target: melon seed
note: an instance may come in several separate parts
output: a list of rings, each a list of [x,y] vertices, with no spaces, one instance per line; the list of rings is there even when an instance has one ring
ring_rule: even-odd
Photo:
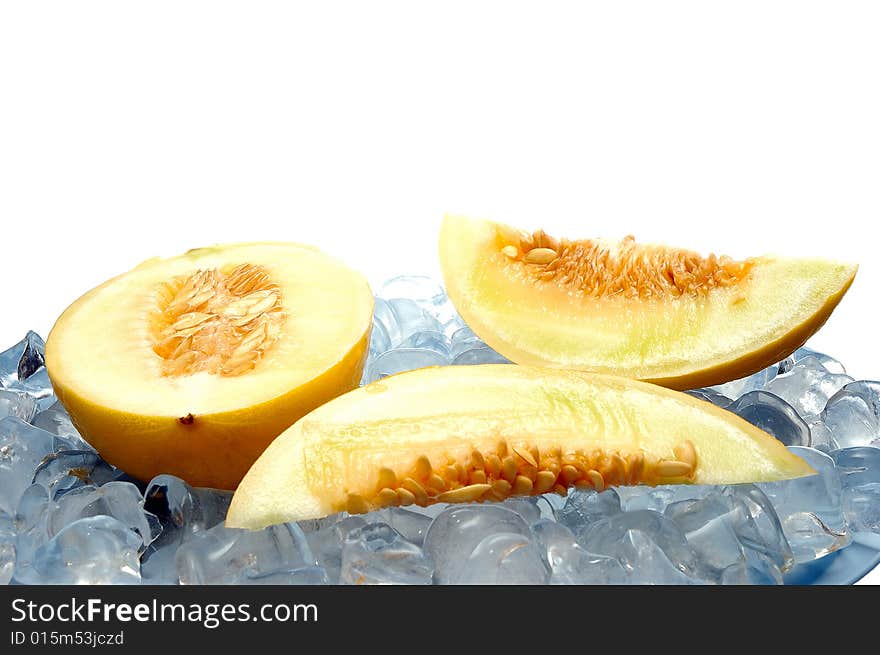
[[[494,487],[489,484],[483,483],[481,484],[474,484],[462,487],[441,493],[437,497],[438,502],[445,502],[454,503],[475,501],[484,495],[484,494]]]
[[[550,248],[537,247],[530,250],[524,257],[523,261],[529,264],[548,264],[557,258],[557,252]]]

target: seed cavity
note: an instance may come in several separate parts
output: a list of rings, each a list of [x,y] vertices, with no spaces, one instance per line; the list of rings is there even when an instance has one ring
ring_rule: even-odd
[[[646,298],[657,297],[704,296],[716,288],[735,287],[750,274],[752,260],[736,261],[729,257],[711,254],[706,257],[688,250],[656,245],[637,244],[631,235],[616,243],[597,240],[577,240],[555,239],[539,229],[530,235],[500,225],[498,235],[502,243],[501,252],[511,260],[523,262],[525,274],[543,282],[554,283],[566,291],[594,298],[616,296]]]
[[[157,290],[157,305],[151,316],[153,350],[161,359],[161,371],[163,376],[183,376],[203,372],[224,376],[236,376],[252,370],[278,339],[286,316],[282,309],[281,292],[264,267],[250,264],[220,269],[200,270],[188,276],[180,276],[162,284]]]
[[[432,461],[426,453],[416,457],[408,469],[399,471],[386,466],[378,469],[374,491],[366,494],[348,493],[342,508],[354,514],[384,507],[416,505],[425,506],[438,502],[482,502],[488,500],[501,501],[510,496],[537,495],[551,492],[566,496],[569,487],[588,488],[598,491],[618,485],[678,483],[693,481],[697,465],[697,452],[692,442],[684,440],[674,447],[668,457],[650,457],[642,450],[625,453],[598,449],[588,453],[582,450],[563,453],[559,447],[545,449],[543,453],[533,445],[510,445],[502,441],[493,453],[470,448],[456,457],[447,454]]]

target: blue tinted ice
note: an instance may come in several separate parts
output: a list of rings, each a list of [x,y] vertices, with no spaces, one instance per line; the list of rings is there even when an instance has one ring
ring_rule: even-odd
[[[710,388],[701,388],[686,391],[686,393],[692,396],[709,402],[721,408],[726,408],[732,401],[730,398]]]
[[[30,421],[36,413],[36,401],[31,397],[23,393],[4,389],[0,389],[0,418],[7,416],[14,416],[26,422]]]
[[[457,584],[525,585],[547,584],[550,577],[550,570],[543,560],[541,551],[529,536],[518,533],[496,532],[484,538],[471,552],[456,580]]]
[[[453,365],[501,364],[509,364],[511,362],[488,346],[484,345],[466,350],[457,355],[452,362]]]
[[[411,348],[426,349],[434,351],[446,358],[449,356],[450,344],[449,340],[443,332],[432,330],[415,332],[401,342],[399,348]]]
[[[34,426],[58,436],[67,438],[78,444],[85,444],[75,427],[73,425],[67,412],[59,402],[56,402],[48,408],[37,413],[31,422]],[[87,449],[91,447],[86,444],[85,446],[77,445],[76,449]]]
[[[757,485],[769,498],[780,520],[783,530],[792,550],[796,562],[807,562],[846,546],[851,540],[844,515],[841,483],[833,460],[827,455],[813,448],[789,447],[792,453],[802,458],[817,471],[815,475],[777,482],[761,483]]]
[[[850,528],[856,531],[880,533],[880,448],[868,447],[853,447],[834,451],[830,455],[835,462],[841,478],[845,514]]]
[[[150,481],[144,494],[144,510],[157,517],[161,523],[162,531],[143,555],[142,576],[145,582],[156,584],[173,584],[177,582],[177,575],[174,566],[174,557],[177,549],[193,535],[211,528],[223,522],[232,496],[231,492],[204,488],[194,488],[175,476],[164,474],[155,477]]]
[[[717,393],[732,399],[737,399],[745,394],[753,391],[766,389],[769,383],[777,376],[778,370],[778,365],[772,365],[750,376],[722,384],[709,388]]]
[[[787,446],[809,446],[811,442],[810,428],[793,407],[779,397],[764,391],[750,391],[729,405],[727,409],[773,436]]]
[[[830,397],[854,379],[846,375],[830,373],[815,357],[809,356],[798,361],[792,369],[774,378],[767,387],[767,391],[780,397],[794,407],[801,416],[806,419],[817,416],[821,413]]]
[[[48,530],[50,536],[57,534],[66,526],[82,518],[104,515],[113,517],[139,536],[141,543],[138,550],[143,551],[161,533],[161,526],[157,518],[143,508],[144,501],[138,488],[133,483],[118,481],[111,481],[100,487],[85,485],[73,489],[57,497],[50,507],[48,519]]]
[[[829,372],[835,374],[847,374],[844,366],[837,360],[825,354],[806,347],[801,347],[791,355],[791,359],[795,364],[805,359],[810,358],[819,364]]]
[[[458,582],[466,560],[474,550],[486,537],[502,532],[517,534],[527,537],[531,534],[528,527],[519,514],[497,505],[451,506],[438,515],[430,527],[424,541],[424,550],[433,560],[435,567],[435,580],[441,584],[454,584]]]
[[[375,516],[378,520],[390,526],[403,536],[406,540],[418,546],[422,546],[429,527],[432,521],[428,516],[399,507],[391,507],[372,513],[371,517]]]
[[[365,383],[369,383],[400,372],[431,366],[447,365],[447,361],[444,356],[435,351],[422,348],[401,348],[389,351],[378,356],[369,363],[365,376]]]
[[[0,585],[8,584],[12,578],[14,573],[16,560],[15,539],[16,537],[12,517],[4,512],[0,511]]]
[[[404,539],[401,534],[386,524],[377,522],[368,524],[350,531],[346,536],[342,547],[340,580],[341,584],[432,584],[433,564],[420,547]]]
[[[140,580],[140,566],[138,550],[141,543],[141,539],[124,524],[109,516],[93,516],[80,519],[67,526],[46,543],[38,548],[33,557],[32,567],[41,582],[49,584],[138,584]]]
[[[275,573],[289,572],[318,565],[302,530],[294,523],[276,525],[260,530],[229,529],[221,525],[196,533],[178,549],[176,556],[176,568],[181,584],[247,584],[249,578]]]
[[[98,456],[96,452],[89,450],[62,450],[46,456],[34,471],[33,482],[41,484],[48,489],[54,498],[67,492],[74,488],[85,485],[100,486],[108,482],[118,479],[124,475],[121,471],[110,465]]]
[[[541,520],[532,525],[533,538],[550,572],[549,583],[570,585],[625,584],[628,576],[621,564],[616,558],[590,553],[577,543],[571,531],[563,525],[551,520]]]
[[[621,511],[620,497],[615,489],[609,489],[600,493],[590,490],[573,489],[567,496],[565,504],[557,513],[557,519],[559,523],[571,529],[578,541],[585,531],[598,521],[618,515]]]
[[[872,381],[860,381],[847,384],[829,399],[820,418],[832,435],[834,448],[843,448],[858,446],[880,445],[880,382]]]
[[[300,522],[300,525],[305,524],[305,536],[318,565],[324,568],[331,584],[338,584],[340,579],[342,559],[342,545],[349,533],[366,525],[365,519],[361,516],[348,516],[344,514],[337,514],[317,522]]]
[[[639,584],[650,580],[655,572],[658,577],[656,581],[663,584],[686,583],[685,578],[698,578],[705,568],[693,548],[688,544],[684,534],[674,521],[656,512],[647,509],[618,514],[596,521],[576,535],[578,543],[588,551],[618,559],[628,571],[636,573]]]
[[[42,338],[33,331],[29,331],[23,340],[0,354],[0,387],[9,387],[34,375],[44,364],[44,354],[45,344]]]
[[[0,510],[9,514],[15,511],[21,494],[31,483],[34,471],[43,458],[53,452],[54,438],[50,433],[32,426],[15,417],[0,418]]]

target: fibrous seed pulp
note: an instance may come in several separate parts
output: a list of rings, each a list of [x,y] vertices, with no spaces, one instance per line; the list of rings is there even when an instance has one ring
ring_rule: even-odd
[[[153,317],[154,352],[160,357],[162,374],[166,376],[190,375],[202,371],[223,376],[236,376],[253,369],[278,338],[285,316],[279,287],[272,281],[265,267],[249,264],[223,269],[200,270],[188,276],[181,276],[163,284],[159,289],[157,310]]]
[[[542,229],[529,234],[504,226],[499,228],[499,236],[504,244],[500,250],[510,261],[524,263],[527,274],[541,281],[555,283],[566,290],[590,297],[606,297],[619,295],[642,298],[658,297],[701,296],[716,288],[733,287],[747,277],[752,264],[751,260],[735,261],[729,257],[710,254],[707,258],[687,250],[655,245],[637,244],[631,235],[614,244],[596,240],[572,241],[550,237]]]

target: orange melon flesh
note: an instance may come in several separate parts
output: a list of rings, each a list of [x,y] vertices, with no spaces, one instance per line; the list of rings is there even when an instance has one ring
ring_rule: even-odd
[[[528,234],[504,224],[448,215],[442,224],[439,241],[441,268],[449,297],[467,324],[490,346],[515,363],[580,369],[635,378],[678,389],[708,386],[747,376],[789,355],[821,327],[850,286],[858,269],[855,265],[818,259],[790,259],[767,256],[736,262],[658,246],[637,246],[629,239],[619,243],[568,242],[564,249],[556,239]],[[529,255],[527,247],[550,244],[558,249],[542,248]]]
[[[226,522],[228,527],[259,528],[276,523],[320,517],[343,510],[355,513],[390,505],[497,500],[512,494],[563,493],[570,485],[600,488],[614,484],[702,483],[713,484],[770,481],[813,474],[812,469],[772,437],[734,415],[682,393],[630,379],[581,372],[512,365],[479,365],[460,367],[433,367],[398,374],[338,397],[299,420],[271,444],[246,475],[232,499]]]
[[[233,489],[267,445],[293,422],[325,401],[358,386],[367,352],[373,297],[364,276],[310,246],[291,243],[244,243],[197,249],[175,257],[150,260],[86,293],[63,312],[46,340],[46,366],[56,392],[77,428],[108,462],[145,481],[160,473],[172,473],[195,485]]]

